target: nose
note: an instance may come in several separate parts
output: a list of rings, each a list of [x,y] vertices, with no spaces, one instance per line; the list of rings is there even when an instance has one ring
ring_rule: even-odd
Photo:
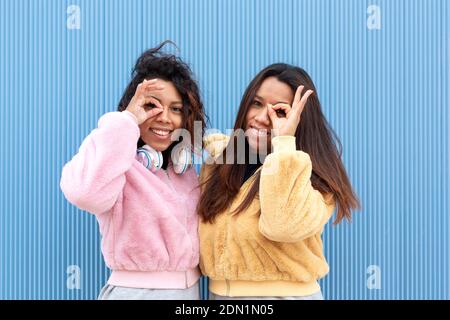
[[[265,126],[269,126],[270,124],[270,119],[268,115],[268,106],[266,105],[265,107],[260,109],[258,113],[255,117],[255,120],[261,124]]]
[[[168,107],[163,106],[163,111],[158,114],[156,120],[163,123],[170,123],[169,113],[168,111]]]

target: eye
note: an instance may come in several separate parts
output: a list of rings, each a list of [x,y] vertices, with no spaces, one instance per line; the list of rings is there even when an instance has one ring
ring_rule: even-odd
[[[277,112],[276,113],[279,118],[287,117],[286,116],[286,114],[284,110],[280,109],[279,109],[275,111]]]
[[[262,103],[257,100],[254,100],[253,103],[253,105],[257,107],[261,107],[262,105]]]
[[[177,107],[172,107],[172,111],[176,113],[181,113],[182,111],[182,107],[176,106]]]
[[[156,108],[156,105],[153,103],[149,103],[144,105],[144,109],[147,110],[151,109]]]

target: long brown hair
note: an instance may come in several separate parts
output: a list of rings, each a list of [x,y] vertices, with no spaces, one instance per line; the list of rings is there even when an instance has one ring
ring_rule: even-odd
[[[260,71],[250,83],[243,95],[234,126],[235,131],[242,132],[245,128],[246,115],[262,82],[269,77],[275,77],[280,81],[289,85],[294,93],[299,85],[305,85],[304,92],[310,89],[315,93],[309,97],[302,113],[300,122],[295,133],[297,150],[301,150],[309,154],[312,162],[312,173],[311,180],[312,186],[323,194],[331,193],[336,201],[337,213],[335,224],[341,222],[344,218],[351,220],[351,210],[360,208],[359,201],[353,190],[341,159],[342,153],[342,146],[337,136],[324,117],[314,83],[306,71],[301,68],[287,64],[277,63],[269,66]],[[243,181],[246,164],[233,163],[228,165],[226,161],[225,164],[212,164],[207,178],[202,183],[201,188],[208,191],[202,193],[198,206],[198,213],[204,221],[213,222],[216,215],[228,208],[239,191]],[[238,213],[246,209],[258,195],[261,171],[258,171],[246,197],[233,213]],[[227,146],[223,151],[221,156],[225,159],[233,143],[236,147],[239,134],[231,137]],[[237,148],[233,148],[234,159],[237,159]]]

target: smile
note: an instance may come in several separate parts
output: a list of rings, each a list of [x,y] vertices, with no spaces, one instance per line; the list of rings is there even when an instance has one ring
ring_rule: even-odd
[[[151,128],[150,131],[157,135],[161,137],[168,137],[171,133],[173,131],[161,129],[157,129]]]
[[[251,127],[251,134],[252,134],[256,136],[261,136],[259,137],[270,135],[270,129],[266,129],[260,128]]]

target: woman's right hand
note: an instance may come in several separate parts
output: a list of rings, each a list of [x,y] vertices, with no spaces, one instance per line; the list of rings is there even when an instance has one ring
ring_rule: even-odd
[[[302,85],[297,88],[292,106],[285,104],[281,103],[274,105],[269,104],[268,109],[268,114],[271,120],[273,128],[273,132],[275,136],[282,136],[284,135],[295,136],[295,133],[300,122],[301,115],[305,106],[310,95],[313,94],[313,90],[307,90],[302,97],[302,93],[304,86]],[[284,117],[278,117],[276,110],[282,110],[287,115]]]
[[[160,84],[157,79],[148,80],[144,79],[137,87],[135,93],[126,109],[126,110],[130,112],[135,116],[137,120],[139,125],[146,121],[148,119],[157,115],[163,111],[163,107],[156,98],[153,97],[154,92],[164,89],[164,85]]]

